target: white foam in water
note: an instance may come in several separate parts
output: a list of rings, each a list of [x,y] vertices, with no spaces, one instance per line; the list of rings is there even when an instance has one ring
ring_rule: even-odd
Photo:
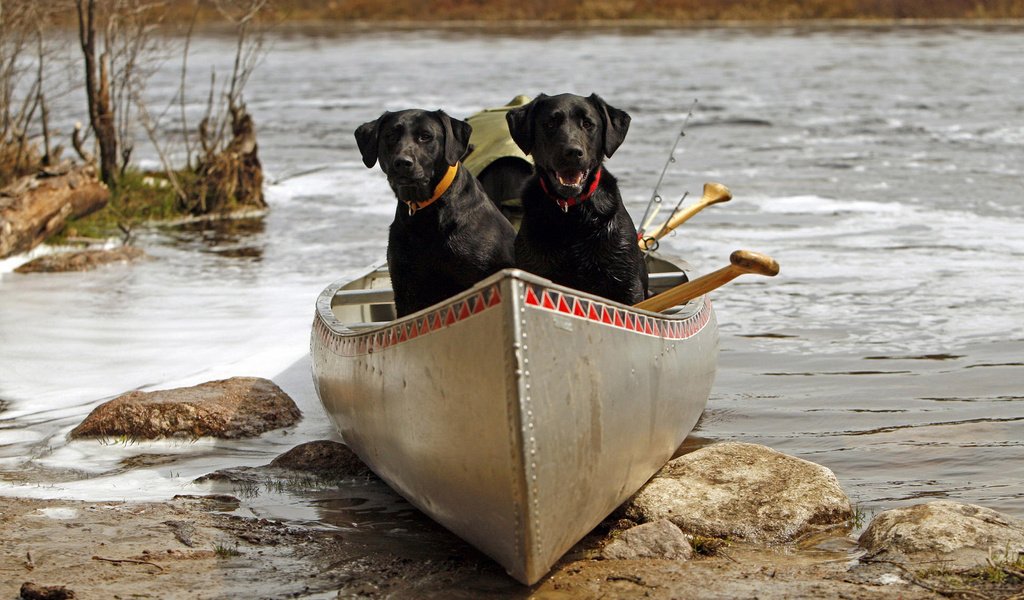
[[[36,258],[54,253],[60,250],[60,248],[46,244],[41,244],[28,252],[8,257],[0,260],[0,274],[13,272],[18,267]]]
[[[282,181],[268,188],[267,196],[271,201],[284,203],[292,201],[297,198],[326,197],[332,200],[330,207],[338,211],[348,211],[386,216],[394,215],[395,200],[383,174],[376,166],[369,170],[360,162],[344,162],[335,167],[325,167],[293,177],[285,176]]]
[[[42,434],[33,431],[22,429],[0,429],[0,446],[38,442],[43,438]]]
[[[791,312],[799,302],[799,328],[810,331],[834,329],[842,322],[847,334],[823,346],[817,338],[788,340],[789,347],[803,347],[818,354],[858,352],[867,338],[878,349],[930,352],[936,347],[951,347],[987,337],[1000,339],[1024,336],[1024,320],[1014,288],[1005,281],[1024,281],[1024,260],[1005,260],[1009,256],[1024,256],[1023,224],[1020,219],[982,216],[959,210],[939,210],[923,205],[830,199],[812,196],[750,198],[731,210],[765,226],[736,228],[737,218],[706,219],[699,235],[666,238],[663,243],[667,251],[689,257],[697,275],[720,267],[733,249],[748,248],[766,253],[778,259],[782,272],[773,281],[748,275],[714,293],[720,306],[728,306],[719,318],[742,333],[759,333],[776,329],[794,330]],[[768,219],[790,226],[776,227],[766,224]],[[758,294],[750,294],[749,286],[757,286]]]
[[[752,197],[743,201],[756,205],[762,212],[784,214],[821,215],[828,215],[836,213],[864,213],[894,215],[906,212],[907,206],[897,203],[887,203],[867,201],[833,199],[807,195],[777,198]]]
[[[344,189],[353,172],[357,172],[357,168],[363,167],[361,163],[350,161],[339,162],[335,164],[314,165],[297,170],[294,174],[284,173],[277,177],[273,184],[267,187],[266,194],[269,202],[276,204],[291,201],[297,198],[328,194]]]

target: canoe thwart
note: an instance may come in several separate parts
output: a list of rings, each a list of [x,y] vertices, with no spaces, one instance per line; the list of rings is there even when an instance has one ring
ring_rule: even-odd
[[[393,289],[387,288],[378,288],[374,289],[346,290],[341,290],[332,298],[331,306],[348,305],[373,304],[385,304],[394,302],[394,293]]]

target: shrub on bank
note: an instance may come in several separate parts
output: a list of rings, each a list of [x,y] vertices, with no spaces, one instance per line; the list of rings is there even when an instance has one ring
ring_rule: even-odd
[[[323,2],[319,0],[280,0],[274,4],[272,10],[277,18],[287,20],[417,21],[507,21],[668,20],[678,22],[713,21],[762,21],[824,19],[884,20],[897,19],[975,19],[1024,18],[1024,0],[760,0],[752,2],[745,0],[586,0],[581,2],[566,0],[524,0],[512,3],[495,0],[446,0],[435,2],[416,0],[395,0],[386,3],[375,0],[349,0],[345,2]]]

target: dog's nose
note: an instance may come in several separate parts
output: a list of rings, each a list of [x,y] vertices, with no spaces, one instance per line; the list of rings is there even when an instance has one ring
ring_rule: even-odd
[[[576,146],[567,146],[564,151],[564,156],[567,158],[571,158],[578,159],[583,157],[584,153],[582,147]]]
[[[395,171],[399,173],[410,173],[413,167],[413,160],[404,156],[397,156],[393,161],[392,165]]]

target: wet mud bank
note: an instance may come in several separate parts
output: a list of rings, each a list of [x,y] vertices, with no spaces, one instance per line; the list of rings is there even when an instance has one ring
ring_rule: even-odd
[[[0,533],[5,541],[0,562],[4,574],[0,597],[17,598],[23,583],[73,590],[78,598],[312,598],[533,597],[537,598],[644,597],[666,598],[819,597],[885,598],[897,593],[909,598],[932,596],[905,583],[882,586],[844,581],[846,554],[843,550],[766,550],[736,544],[718,555],[683,561],[668,559],[595,560],[608,529],[596,531],[570,552],[545,579],[531,589],[517,583],[486,557],[452,537],[446,552],[432,556],[414,547],[393,551],[375,549],[358,536],[239,515],[244,506],[231,496],[179,497],[167,503],[88,503],[56,500],[0,499]]]
[[[988,510],[950,503],[907,511],[882,513],[857,541],[852,535],[848,502],[833,486],[834,476],[827,470],[754,444],[717,444],[671,461],[649,484],[567,553],[543,580],[529,588],[514,581],[495,563],[419,513],[373,476],[343,444],[324,440],[297,446],[263,467],[242,467],[214,472],[196,481],[225,493],[180,495],[167,502],[131,503],[0,498],[0,573],[0,597],[23,598],[22,589],[72,591],[75,598],[424,598],[859,598],[1011,597],[1024,591],[1019,554],[1000,557],[977,550],[983,546],[1017,552],[1024,550],[1022,522]],[[326,490],[359,480],[409,513],[381,531],[356,506],[333,523],[261,518],[253,510],[261,494],[277,490]],[[711,503],[721,524],[733,518],[742,524],[727,531],[709,526],[710,517],[689,517],[685,494],[667,494],[666,489],[716,473],[717,483],[702,490],[692,484],[692,502]],[[796,475],[792,486],[762,476],[783,465]],[[779,526],[789,513],[807,518],[784,532]],[[985,563],[992,558],[987,579],[969,570]],[[977,531],[984,524],[985,534],[969,538],[950,528]],[[829,507],[827,519],[819,511],[795,510],[813,504]]]
[[[1012,598],[1024,592],[1024,521],[979,506],[939,501],[879,513],[857,539],[851,535],[862,519],[830,469],[759,445],[735,442],[712,444],[673,459],[626,502],[563,556],[542,580],[529,588],[510,578],[500,566],[422,514],[384,484],[341,442],[322,440],[297,445],[264,465],[222,469],[194,479],[192,491],[163,502],[90,502],[54,499],[0,498],[0,597],[13,598],[487,598],[932,598],[938,594],[951,597]],[[258,436],[267,431],[295,424],[302,415],[290,397],[268,379],[233,378],[151,393],[129,392],[97,407],[69,436],[144,439],[206,436],[224,439]],[[316,518],[279,517],[265,510],[268,494],[314,507]],[[135,461],[123,467],[145,470],[147,461]]]
[[[919,576],[909,570],[895,574],[887,570],[866,571],[852,556],[852,541],[844,538],[817,539],[791,546],[767,547],[734,541],[710,556],[696,555],[688,561],[675,558],[602,559],[601,549],[615,533],[615,522],[604,523],[561,560],[547,577],[533,587],[524,587],[505,575],[499,566],[452,536],[445,541],[446,552],[431,554],[436,547],[382,550],[358,535],[239,515],[245,504],[230,496],[180,497],[166,503],[95,503],[7,498],[0,499],[0,533],[5,541],[0,559],[0,596],[16,599],[23,584],[72,590],[77,598],[420,598],[424,597],[511,598],[935,598],[939,589],[954,598],[956,588],[973,597],[1008,598],[1023,591],[1020,580],[952,587],[948,575]],[[424,518],[420,526],[428,530],[436,527]]]

